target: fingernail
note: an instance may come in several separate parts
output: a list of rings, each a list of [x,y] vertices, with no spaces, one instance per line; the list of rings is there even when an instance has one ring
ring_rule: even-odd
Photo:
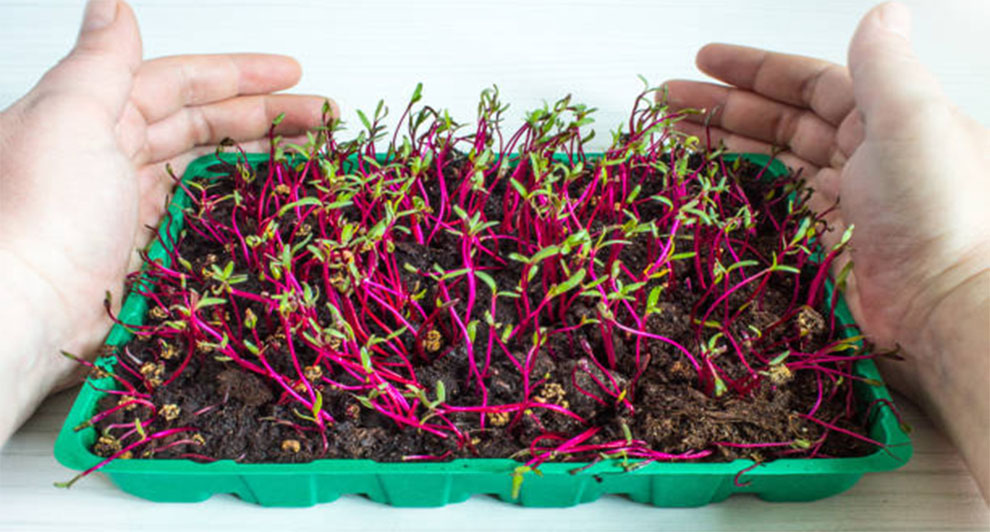
[[[96,31],[104,28],[111,24],[116,18],[118,9],[118,0],[90,0],[87,4],[85,11],[82,27],[82,32]]]
[[[879,23],[886,29],[901,36],[906,40],[910,40],[911,20],[911,14],[909,9],[905,6],[897,2],[891,2],[883,4],[879,13]]]

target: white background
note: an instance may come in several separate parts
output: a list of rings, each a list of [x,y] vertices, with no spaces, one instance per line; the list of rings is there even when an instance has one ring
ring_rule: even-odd
[[[345,119],[355,122],[354,108],[372,108],[380,97],[399,109],[418,81],[425,82],[425,102],[451,109],[456,117],[473,118],[479,91],[496,82],[517,120],[525,110],[568,93],[600,109],[598,127],[611,130],[623,118],[640,86],[636,73],[657,82],[676,77],[699,77],[693,62],[694,52],[707,41],[735,42],[844,62],[846,46],[860,16],[873,4],[868,0],[834,0],[530,1],[406,1],[344,2],[252,0],[133,1],[143,31],[146,56],[231,51],[266,51],[295,55],[306,72],[298,90],[332,96],[344,107]],[[127,496],[97,474],[68,491],[52,489],[51,482],[72,476],[52,459],[51,447],[73,394],[56,396],[0,451],[0,530],[241,530],[341,530],[345,529],[392,530],[496,529],[502,532],[531,529],[810,530],[990,530],[990,516],[954,450],[914,408],[905,404],[906,414],[915,428],[915,459],[901,471],[867,476],[847,494],[813,504],[767,504],[745,496],[698,510],[660,510],[613,497],[569,510],[523,510],[482,497],[437,510],[394,510],[353,496],[309,510],[262,510],[224,495],[196,505],[155,505]],[[959,106],[984,124],[990,123],[987,88],[990,76],[990,0],[907,0],[915,13],[915,48]],[[82,9],[81,0],[0,0],[0,108],[8,106],[72,46]]]
[[[715,41],[739,43],[845,62],[846,49],[859,17],[875,3],[870,0],[615,0],[500,0],[364,1],[336,2],[313,0],[134,0],[134,6],[143,31],[145,56],[233,51],[259,51],[291,54],[303,64],[305,76],[296,90],[329,96],[341,103],[345,120],[357,125],[354,108],[372,109],[381,97],[398,113],[418,81],[425,83],[424,103],[448,108],[463,121],[473,119],[480,90],[497,83],[511,108],[509,127],[517,125],[522,112],[571,92],[577,100],[599,108],[597,125],[602,142],[624,117],[641,85],[637,73],[656,83],[675,77],[698,78],[693,55],[705,43]],[[915,14],[914,42],[917,53],[941,79],[948,95],[963,109],[986,125],[990,123],[990,103],[987,90],[990,72],[990,0],[908,0]],[[28,90],[43,72],[72,46],[82,10],[81,0],[0,0],[0,109]]]

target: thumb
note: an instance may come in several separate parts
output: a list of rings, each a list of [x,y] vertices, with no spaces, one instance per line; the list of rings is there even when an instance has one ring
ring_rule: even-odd
[[[87,3],[77,42],[70,54],[43,77],[37,88],[41,93],[50,92],[82,96],[99,105],[113,117],[118,117],[130,93],[134,74],[140,65],[142,56],[142,48],[139,30],[135,16],[129,5],[121,0],[91,0]]]
[[[907,7],[897,2],[888,2],[875,7],[867,13],[861,21],[850,43],[848,62],[853,82],[855,100],[865,119],[867,130],[882,128],[885,134],[897,133],[909,121],[925,115],[925,110],[932,110],[936,105],[945,108],[942,90],[935,77],[915,56],[910,44],[911,14]]]
[[[141,44],[135,16],[129,5],[121,0],[89,0],[85,9],[83,19],[74,52],[82,51],[115,56],[122,60],[140,59]]]

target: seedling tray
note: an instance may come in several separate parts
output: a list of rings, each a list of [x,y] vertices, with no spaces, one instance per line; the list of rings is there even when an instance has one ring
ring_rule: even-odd
[[[634,501],[665,507],[693,507],[720,501],[735,493],[752,493],[766,501],[813,501],[850,489],[864,473],[892,470],[906,463],[912,453],[910,442],[893,412],[886,407],[872,409],[868,436],[886,446],[867,456],[853,458],[779,459],[738,474],[755,464],[748,459],[724,463],[653,463],[626,473],[617,461],[603,461],[577,472],[586,463],[546,463],[539,467],[541,475],[526,472],[521,483],[513,473],[521,463],[506,459],[461,459],[440,463],[383,463],[360,459],[324,459],[302,464],[243,464],[228,460],[204,464],[189,460],[151,459],[115,460],[99,470],[126,492],[155,502],[198,502],[218,493],[231,493],[246,501],[266,506],[308,506],[334,500],[345,494],[361,494],[377,502],[404,507],[433,507],[463,501],[476,494],[492,495],[506,502],[535,507],[564,507],[593,501],[606,494],[622,494]],[[55,443],[55,457],[68,468],[85,471],[103,459],[89,451],[98,434],[92,426],[77,432],[72,429],[92,416],[103,393],[95,389],[113,388],[117,383],[110,378],[92,379],[82,387]],[[177,234],[183,226],[182,210],[191,200],[179,189],[169,207],[171,222],[163,222],[159,234]],[[142,324],[147,308],[145,297],[132,293],[126,298],[119,317],[123,323]],[[862,404],[891,397],[885,386],[856,382],[854,390]],[[216,176],[208,169],[217,162],[215,155],[198,158],[187,167],[183,180]],[[725,155],[727,161],[740,156],[758,165],[767,165],[770,177],[782,176],[788,171],[780,162],[759,154]],[[872,360],[859,360],[853,369],[858,376],[877,381],[881,378]],[[115,324],[105,343],[114,346],[126,344],[132,334]],[[148,249],[151,260],[169,261],[159,239]],[[838,301],[837,320],[845,326],[854,324],[844,302]],[[268,160],[268,154],[247,154],[248,161],[254,165]],[[109,370],[112,360],[104,360],[97,363]],[[843,333],[849,336],[856,334],[852,326]]]

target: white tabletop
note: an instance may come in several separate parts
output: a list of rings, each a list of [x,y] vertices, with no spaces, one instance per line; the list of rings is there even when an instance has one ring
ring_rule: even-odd
[[[693,66],[693,52],[707,41],[735,42],[844,61],[846,44],[860,15],[870,7],[872,0],[680,0],[577,0],[573,1],[467,0],[329,2],[317,0],[134,0],[143,32],[146,56],[199,52],[262,51],[294,54],[306,70],[298,90],[335,97],[353,122],[355,108],[371,108],[380,97],[398,109],[419,80],[425,83],[425,102],[452,109],[454,116],[473,117],[479,91],[496,82],[512,108],[510,127],[517,124],[523,110],[571,92],[580,100],[599,108],[600,139],[622,119],[640,85],[636,73],[658,82],[671,77],[699,77]],[[897,472],[869,475],[844,495],[810,504],[768,504],[747,495],[699,509],[658,509],[617,497],[563,510],[521,509],[483,496],[437,510],[392,509],[356,496],[308,509],[263,509],[223,495],[198,504],[152,504],[123,493],[98,474],[65,491],[52,488],[52,481],[68,479],[72,473],[55,462],[51,447],[75,392],[52,397],[0,452],[0,530],[282,530],[326,523],[328,529],[404,530],[489,529],[504,531],[533,529],[802,530],[989,530],[990,515],[954,449],[913,406],[899,401],[914,428],[914,460]],[[916,17],[915,49],[942,81],[948,95],[977,120],[990,125],[990,54],[990,0],[909,0]],[[0,0],[0,109],[25,92],[72,45],[81,11],[82,0]]]

